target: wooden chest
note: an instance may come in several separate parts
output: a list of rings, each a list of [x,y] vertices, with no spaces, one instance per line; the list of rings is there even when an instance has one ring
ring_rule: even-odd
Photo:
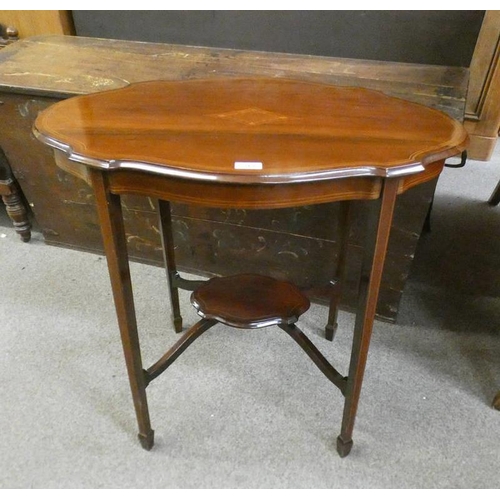
[[[468,69],[445,67],[209,48],[64,36],[46,36],[20,40],[0,52],[0,143],[48,244],[101,253],[101,241],[92,192],[84,182],[64,173],[56,167],[50,150],[32,136],[31,127],[39,111],[59,100],[75,95],[122,87],[131,82],[159,79],[187,79],[226,76],[258,75],[299,79],[342,85],[366,87],[439,109],[458,119],[463,120],[468,77]],[[291,280],[303,287],[308,287],[318,300],[325,300],[325,286],[331,277],[332,259],[336,253],[336,203],[289,209],[262,211],[206,209],[174,204],[174,235],[180,269],[205,275],[238,273],[242,271],[257,272]],[[399,303],[436,185],[433,181],[412,190],[399,198],[378,307],[378,317],[392,321],[396,319]],[[129,248],[132,259],[159,265],[163,262],[153,200],[127,197],[124,201]],[[349,277],[344,302],[346,308],[354,307],[362,252],[361,229],[355,222],[350,235]]]

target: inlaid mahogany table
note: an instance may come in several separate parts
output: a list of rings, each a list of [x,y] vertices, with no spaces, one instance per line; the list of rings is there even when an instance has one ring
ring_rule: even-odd
[[[142,447],[150,450],[154,441],[145,391],[149,383],[166,369],[199,335],[218,322],[237,328],[258,328],[276,324],[296,341],[345,397],[344,413],[336,450],[344,457],[352,450],[352,437],[396,198],[401,193],[440,175],[445,159],[464,151],[468,137],[461,124],[441,112],[375,91],[274,78],[251,77],[177,81],[156,81],[133,84],[122,89],[71,98],[51,106],[39,115],[34,125],[35,136],[55,150],[56,162],[61,168],[86,180],[94,190]],[[347,253],[346,232],[352,200],[373,200],[368,211],[365,252],[363,260],[350,365],[347,376],[339,374],[295,323],[309,307],[309,301],[294,284],[254,274],[219,277],[204,282],[182,279],[176,270],[169,201],[221,208],[262,209],[299,206],[340,201],[343,226],[336,276],[325,276],[325,285],[333,280],[339,293]],[[157,199],[174,328],[182,331],[178,288],[193,290],[191,301],[201,318],[155,363],[146,370],[142,364],[120,199],[123,194],[143,195]],[[332,340],[335,329],[339,294],[333,292],[325,335]]]

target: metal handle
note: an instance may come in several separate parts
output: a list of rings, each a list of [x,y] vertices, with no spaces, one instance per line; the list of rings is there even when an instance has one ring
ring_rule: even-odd
[[[20,38],[17,37],[19,36],[18,31],[15,27],[9,26],[4,29],[6,30],[2,29],[4,27],[0,26],[0,43],[0,48],[16,41]]]
[[[445,166],[451,168],[461,168],[465,166],[467,159],[467,151],[464,150],[461,154],[461,159],[460,163],[455,164],[453,163],[446,163],[445,161]]]

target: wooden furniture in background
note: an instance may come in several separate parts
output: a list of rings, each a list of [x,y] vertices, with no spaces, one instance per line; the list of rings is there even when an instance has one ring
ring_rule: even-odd
[[[71,11],[57,10],[0,10],[0,26],[7,27],[11,27],[15,29],[19,38],[23,38],[41,35],[71,35],[75,34]]]
[[[0,50],[22,38],[38,35],[61,34],[69,35],[74,34],[74,30],[71,11],[43,10],[0,10]],[[21,190],[6,156],[0,147],[0,194],[6,207],[7,213],[13,223],[15,229],[25,243],[31,239],[31,224],[29,218],[30,209],[26,204]],[[9,125],[8,118],[4,113],[3,102],[0,98],[0,113],[2,113],[2,120],[7,128]]]
[[[276,78],[225,78],[143,82],[112,91],[72,98],[56,104],[42,112],[35,121],[35,136],[56,151],[55,160],[62,169],[90,183],[94,190],[118,320],[142,446],[150,450],[154,440],[145,388],[181,354],[193,340],[217,321],[236,327],[255,328],[276,324],[289,333],[345,397],[344,414],[336,449],[342,457],[350,453],[355,419],[396,202],[398,195],[439,177],[446,158],[464,151],[468,137],[462,125],[442,112],[362,88],[342,87]],[[261,210],[330,203],[338,201],[371,200],[362,222],[371,221],[364,248],[350,368],[346,378],[333,368],[294,323],[310,304],[295,286],[268,278],[245,274],[228,278],[213,278],[194,292],[192,300],[203,320],[188,330],[178,343],[147,370],[143,369],[134,305],[121,200],[127,194],[201,206]],[[175,269],[172,232],[163,233],[168,280]],[[170,290],[178,303],[178,285],[170,283]],[[241,269],[248,264],[242,258]],[[323,224],[332,225],[326,217]]]
[[[28,242],[31,238],[31,224],[28,215],[28,210],[25,204],[20,190],[5,156],[0,148],[0,195],[6,207],[7,213],[11,220],[16,231],[24,242]]]
[[[496,144],[498,138],[500,126],[500,11],[487,11],[484,19],[470,67],[470,84],[467,99],[465,126],[469,133],[471,141],[468,150],[468,157],[477,160],[489,160]]]
[[[201,48],[173,45],[55,36],[22,40],[0,51],[0,99],[4,102],[0,124],[0,145],[4,150],[48,244],[102,252],[93,193],[82,181],[59,171],[45,148],[32,138],[31,126],[39,112],[51,104],[70,96],[123,87],[131,82],[162,79],[175,80],[209,77],[257,75],[369,88],[439,109],[459,120],[463,119],[468,76],[467,69],[445,67],[269,53]],[[320,289],[325,277],[333,275],[335,270],[324,254],[335,255],[340,245],[335,225],[325,224],[325,220],[338,220],[339,204],[314,205],[264,213],[245,209],[214,209],[174,203],[172,221],[179,267],[203,275],[235,274],[240,272],[239,261],[245,260],[249,272],[264,271],[275,278],[291,280],[310,290],[309,296],[316,300],[329,301],[328,287]],[[398,197],[392,237],[389,246],[389,263],[383,278],[377,316],[394,322],[415,251],[437,182],[433,180]],[[136,260],[157,264],[163,261],[159,229],[153,222],[157,215],[154,203],[132,196],[124,196],[125,216],[130,254]],[[355,220],[346,241],[351,255],[342,308],[355,309],[363,243],[359,223]]]

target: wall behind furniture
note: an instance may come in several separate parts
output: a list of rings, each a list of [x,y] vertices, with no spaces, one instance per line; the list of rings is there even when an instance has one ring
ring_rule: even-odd
[[[84,36],[229,48],[283,52],[338,57],[342,57],[469,67],[485,11],[85,11],[73,10],[73,18],[77,35]]]

